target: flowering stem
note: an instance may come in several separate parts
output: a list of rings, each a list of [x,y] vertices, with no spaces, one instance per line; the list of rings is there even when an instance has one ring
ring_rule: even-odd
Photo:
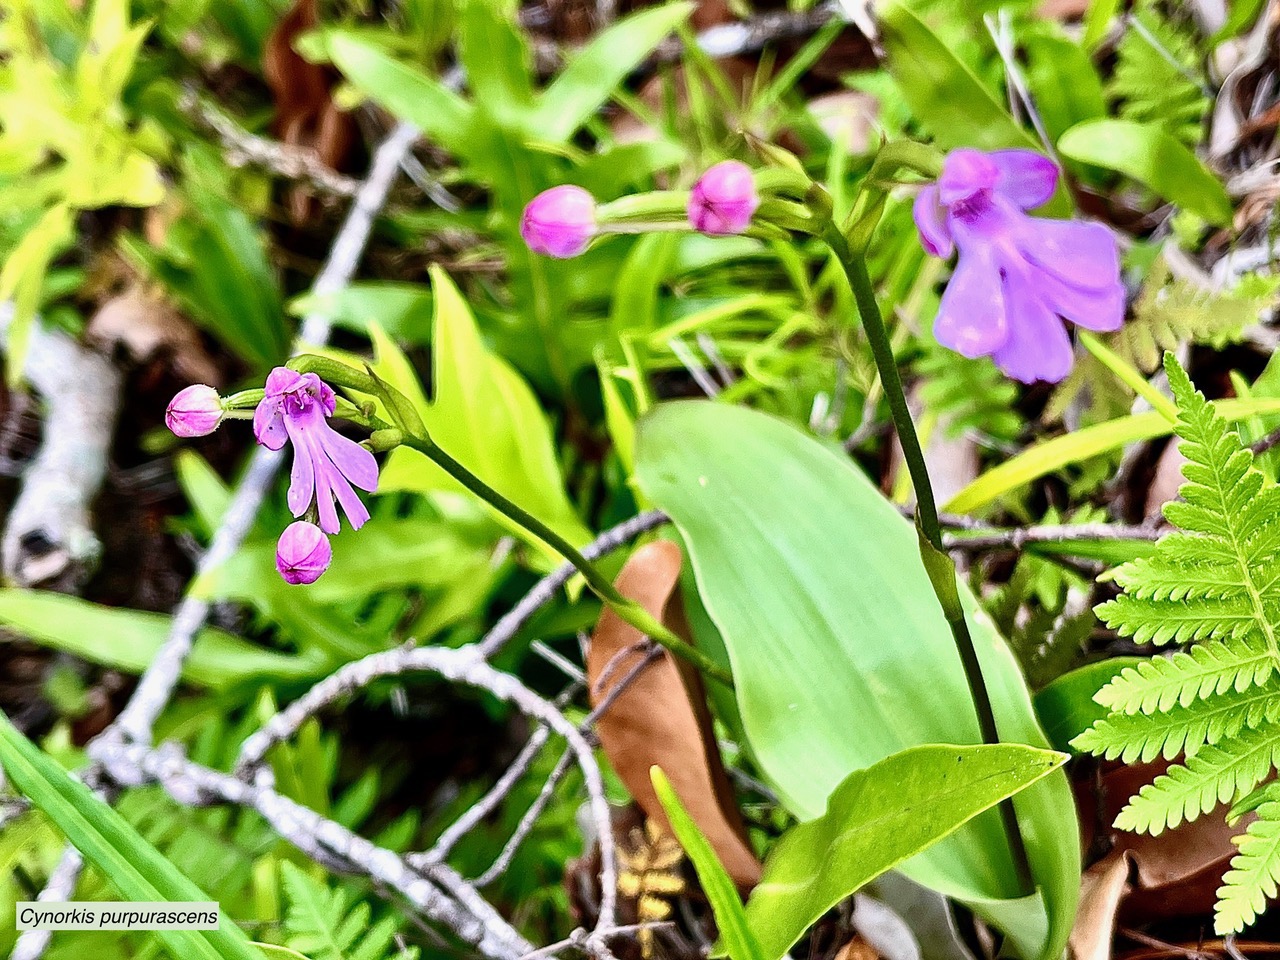
[[[573,545],[552,529],[476,476],[428,437],[405,434],[403,444],[425,455],[470,491],[557,551],[581,573],[591,590],[623,620],[674,654],[684,658],[708,676],[732,687],[732,678],[723,668],[704,653],[688,643],[664,625],[640,604],[622,595],[607,578]]]
[[[877,303],[862,253],[854,251],[834,221],[828,220],[822,236],[839,261],[849,283],[870,345],[916,495],[916,520],[922,559],[953,636],[975,707],[983,742],[992,745],[1001,743],[992,703],[959,595],[955,565],[945,547],[935,499],[922,449],[911,414],[889,336]],[[1012,802],[1006,799],[999,807],[1019,877],[1026,887],[1033,890],[1025,846]]]

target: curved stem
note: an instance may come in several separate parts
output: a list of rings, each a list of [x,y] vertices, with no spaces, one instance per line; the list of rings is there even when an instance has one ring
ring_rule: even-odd
[[[680,638],[638,603],[623,596],[605,576],[572,544],[536,517],[484,482],[430,439],[406,434],[403,443],[426,456],[467,489],[558,552],[582,574],[590,589],[623,620],[674,654],[684,658],[708,676],[732,687],[732,678],[723,668],[704,653]]]
[[[959,595],[955,567],[944,544],[935,498],[886,325],[880,312],[862,253],[855,253],[834,222],[829,220],[822,235],[840,263],[850,286],[878,370],[916,496],[916,524],[920,536],[922,558],[952,634],[975,707],[983,743],[998,744],[1000,740],[992,703]],[[999,805],[1015,864],[1024,885],[1033,888],[1025,846],[1011,799]]]

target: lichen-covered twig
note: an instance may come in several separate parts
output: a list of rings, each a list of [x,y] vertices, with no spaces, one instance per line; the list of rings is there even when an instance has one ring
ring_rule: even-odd
[[[52,584],[65,588],[78,587],[94,570],[102,549],[92,527],[89,506],[99,490],[107,468],[107,460],[121,397],[122,375],[108,358],[84,346],[62,331],[35,324],[24,363],[24,377],[43,398],[45,415],[41,447],[23,471],[20,491],[6,519],[0,550],[4,574],[19,585]],[[13,311],[12,302],[0,304],[0,337],[6,338]]]

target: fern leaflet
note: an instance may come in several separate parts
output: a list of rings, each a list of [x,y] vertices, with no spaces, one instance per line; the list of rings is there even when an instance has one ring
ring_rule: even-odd
[[[1255,792],[1280,766],[1280,645],[1275,628],[1280,618],[1280,516],[1280,488],[1254,468],[1252,454],[1193,385],[1170,354],[1164,361],[1179,412],[1177,431],[1186,460],[1180,501],[1166,505],[1165,516],[1181,530],[1162,539],[1152,555],[1121,566],[1113,574],[1124,593],[1097,608],[1099,618],[1117,631],[1145,643],[1189,645],[1187,649],[1125,669],[1094,698],[1111,712],[1074,740],[1076,747],[1111,759],[1183,758],[1132,797],[1115,822],[1118,828],[1157,834],[1229,803],[1247,805],[1257,796],[1259,818],[1246,831],[1220,893],[1215,925],[1219,933],[1236,933],[1253,921],[1276,891],[1280,868],[1280,788],[1273,783]]]
[[[291,863],[281,863],[283,888],[289,905],[284,920],[287,946],[314,960],[417,960],[417,948],[397,949],[393,942],[401,921],[393,915],[389,915],[375,924],[371,922],[372,909],[366,901],[355,901],[350,893],[342,889],[331,889]]]
[[[1218,891],[1215,924],[1218,929],[1240,930],[1265,910],[1266,899],[1275,897],[1280,879],[1280,783],[1273,783],[1264,790],[1265,799],[1257,808],[1258,819],[1251,824],[1244,835],[1235,839],[1240,851],[1231,861],[1230,869],[1224,876],[1224,884]]]

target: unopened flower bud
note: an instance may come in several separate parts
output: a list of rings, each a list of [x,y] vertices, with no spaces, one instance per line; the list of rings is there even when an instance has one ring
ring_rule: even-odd
[[[166,425],[176,436],[186,438],[204,436],[212,433],[219,426],[224,415],[223,401],[215,389],[206,385],[192,385],[177,393],[166,409],[165,419]]]
[[[596,231],[596,204],[590,193],[578,186],[562,185],[547,190],[534,197],[525,208],[520,225],[520,233],[525,242],[534,252],[561,259],[576,257],[583,252]]]
[[[286,582],[293,585],[314,583],[325,571],[332,560],[332,551],[328,539],[317,525],[305,521],[298,521],[289,525],[284,531],[278,541],[276,560],[277,569]]]
[[[746,230],[759,204],[752,171],[744,164],[737,161],[724,161],[709,168],[693,187],[689,200],[688,211],[689,222],[694,229],[707,235],[736,235]]]

